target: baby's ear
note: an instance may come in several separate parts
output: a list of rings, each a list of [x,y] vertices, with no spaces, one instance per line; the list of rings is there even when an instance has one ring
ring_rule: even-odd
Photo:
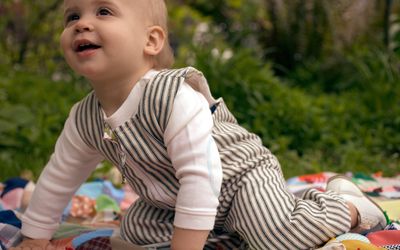
[[[166,37],[164,30],[159,26],[152,26],[148,28],[147,40],[148,39],[144,49],[144,52],[148,55],[155,56],[159,54],[163,48],[165,43]]]

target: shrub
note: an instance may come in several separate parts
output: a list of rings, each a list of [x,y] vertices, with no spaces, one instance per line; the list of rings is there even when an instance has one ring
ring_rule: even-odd
[[[66,81],[53,81],[48,77],[21,71],[15,71],[5,70],[0,73],[0,118],[0,156],[1,174],[2,178],[16,176],[27,170],[31,172],[37,178],[54,148],[55,142],[62,129],[64,122],[68,115],[69,110],[75,101],[79,100],[87,91],[87,87],[80,83],[73,83]]]
[[[212,91],[215,97],[222,96],[229,107],[242,125],[261,136],[264,144],[272,150],[280,159],[284,172],[289,176],[319,171],[331,171],[335,172],[356,171],[370,172],[384,170],[388,174],[398,173],[400,136],[398,136],[400,115],[399,100],[394,96],[400,96],[398,81],[399,73],[394,70],[382,72],[383,59],[380,63],[371,61],[376,57],[372,54],[364,57],[358,56],[351,62],[354,69],[360,68],[356,63],[365,63],[371,72],[368,79],[362,76],[362,70],[354,70],[355,79],[359,82],[359,87],[352,87],[345,90],[334,92],[313,89],[311,92],[305,84],[300,88],[277,77],[273,73],[269,64],[265,64],[249,52],[243,51],[234,52],[230,59],[225,59],[212,53],[208,50],[194,48],[196,59],[196,67],[203,71],[209,82]],[[347,72],[340,67],[333,70]],[[343,75],[343,79],[349,76]]]

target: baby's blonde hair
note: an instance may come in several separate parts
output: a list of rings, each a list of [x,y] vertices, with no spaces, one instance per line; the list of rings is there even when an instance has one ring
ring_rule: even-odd
[[[166,37],[166,39],[163,47],[159,54],[155,56],[154,61],[154,68],[159,69],[170,68],[174,62],[174,57],[172,49],[170,46],[168,36],[168,14],[166,5],[164,0],[140,0],[145,1],[148,8],[148,13],[150,22],[154,25],[160,26],[164,30]]]

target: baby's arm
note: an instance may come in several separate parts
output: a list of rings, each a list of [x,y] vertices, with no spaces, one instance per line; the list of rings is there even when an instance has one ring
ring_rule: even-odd
[[[206,240],[210,231],[208,230],[194,230],[184,229],[176,227],[174,227],[174,231],[171,245],[171,249],[174,250],[199,250],[203,249]]]
[[[29,205],[22,218],[22,234],[33,239],[49,240],[59,225],[62,213],[64,209],[78,188],[87,178],[101,159],[101,156],[83,142],[76,129],[74,117],[75,108],[73,108],[69,117],[66,122],[63,130],[56,143],[55,150],[45,168],[42,172],[30,201]]]
[[[220,158],[216,144],[212,137],[211,131],[213,126],[213,122],[208,103],[202,95],[196,92],[188,85],[184,84],[177,93],[173,109],[164,137],[166,143],[169,156],[176,171],[176,177],[179,179],[180,185],[175,208],[175,217],[174,222],[175,230],[172,241],[175,246],[191,246],[196,249],[194,243],[184,245],[192,236],[198,239],[198,248],[202,249],[209,232],[214,226],[216,213],[219,203],[218,198],[222,180],[222,172]]]
[[[24,240],[16,247],[12,247],[8,249],[11,250],[28,250],[26,249],[33,250],[43,250],[41,249],[50,250],[55,250],[56,248],[49,240],[39,239],[34,239],[24,238]]]

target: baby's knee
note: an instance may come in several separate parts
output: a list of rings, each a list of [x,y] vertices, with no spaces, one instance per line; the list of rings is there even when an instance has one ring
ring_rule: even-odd
[[[134,223],[133,222],[133,221],[122,220],[121,222],[120,229],[120,234],[122,239],[136,245],[145,245],[146,243],[141,236],[143,233],[140,233],[141,229],[134,225],[138,225]]]

